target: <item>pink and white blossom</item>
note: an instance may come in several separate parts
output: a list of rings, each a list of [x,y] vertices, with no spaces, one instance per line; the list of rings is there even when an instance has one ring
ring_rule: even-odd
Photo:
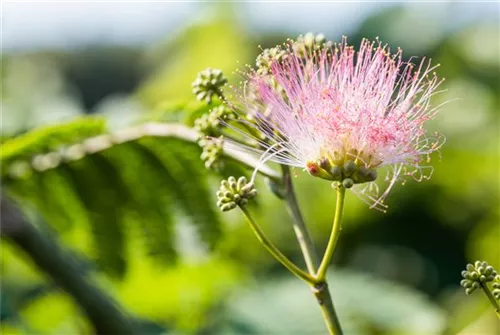
[[[378,41],[363,40],[358,51],[348,45],[345,37],[341,43],[330,45],[314,45],[306,52],[298,53],[294,41],[281,48],[286,55],[279,60],[272,62],[268,71],[249,70],[241,99],[245,111],[266,137],[266,141],[260,141],[263,151],[262,161],[269,160],[295,167],[306,169],[309,173],[326,179],[337,180],[346,178],[345,173],[332,170],[340,167],[342,172],[347,163],[355,170],[371,173],[370,177],[351,177],[354,181],[353,191],[375,208],[385,209],[383,201],[396,181],[404,180],[403,176],[408,175],[419,181],[430,176],[433,168],[425,165],[430,159],[430,154],[439,149],[444,140],[438,134],[429,134],[423,126],[436,115],[439,106],[433,107],[430,101],[441,81],[433,71],[438,66],[433,66],[430,61],[423,59],[416,65],[403,61],[401,49],[392,54],[387,46]],[[387,188],[379,192],[379,186],[374,182],[376,171],[387,166]]]

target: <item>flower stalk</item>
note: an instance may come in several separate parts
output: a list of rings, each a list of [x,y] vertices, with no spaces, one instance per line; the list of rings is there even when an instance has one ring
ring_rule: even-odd
[[[316,284],[313,288],[313,292],[320,307],[322,315],[330,335],[341,335],[343,334],[339,320],[334,307],[332,298],[330,294],[326,278],[323,282]]]
[[[309,273],[312,274],[316,274],[317,268],[319,264],[318,257],[313,243],[299,208],[296,196],[294,190],[291,178],[290,169],[288,166],[282,165],[282,178],[284,190],[284,202],[285,200],[289,212],[293,219],[292,225],[295,233]]]
[[[327,246],[325,253],[319,267],[316,278],[321,282],[325,280],[327,270],[333,256],[334,251],[341,231],[341,222],[343,211],[344,202],[345,196],[345,189],[339,182],[336,186],[337,191],[336,210],[332,229]]]
[[[315,278],[298,267],[284,255],[280,252],[278,248],[268,239],[258,224],[254,220],[248,210],[244,206],[239,206],[245,216],[252,230],[257,238],[273,257],[277,260],[291,272],[299,278],[311,285],[315,285],[316,281]]]
[[[497,316],[500,320],[500,306],[492,294],[489,288],[485,283],[481,283],[480,285],[485,294],[493,307],[494,307]]]
[[[326,278],[326,271],[331,260],[340,231],[340,223],[342,214],[345,190],[342,186],[342,196],[337,195],[337,204],[335,218],[330,241],[334,235],[334,244],[329,243],[330,248],[326,251],[331,253],[327,260],[325,260],[326,254],[322,262],[324,274],[321,279],[318,272],[318,258],[315,248],[300,210],[294,190],[289,167],[282,165],[284,196],[284,200],[287,204],[287,208],[293,218],[293,227],[307,267],[310,274],[314,276],[316,283],[311,287],[314,294],[319,305],[329,333],[339,335],[343,334],[328,286]]]

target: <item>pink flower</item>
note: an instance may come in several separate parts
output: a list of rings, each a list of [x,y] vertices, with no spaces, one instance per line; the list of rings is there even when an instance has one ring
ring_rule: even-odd
[[[413,176],[417,180],[431,177],[432,167],[422,164],[430,160],[429,155],[440,148],[443,142],[439,134],[429,135],[423,125],[437,114],[438,108],[430,106],[430,99],[441,82],[432,71],[437,68],[424,59],[416,66],[409,62],[403,62],[401,49],[391,55],[389,48],[378,41],[374,42],[363,39],[358,52],[344,40],[335,45],[313,43],[311,47],[298,52],[298,42],[290,42],[282,51],[280,59],[272,62],[268,71],[249,71],[242,101],[246,112],[251,115],[267,140],[260,142],[265,150],[261,162],[269,160],[295,167],[306,169],[311,175],[343,183],[344,187],[351,189],[374,208],[385,209],[383,202],[393,185],[405,175]],[[381,193],[375,181],[378,169],[387,167],[387,189]]]

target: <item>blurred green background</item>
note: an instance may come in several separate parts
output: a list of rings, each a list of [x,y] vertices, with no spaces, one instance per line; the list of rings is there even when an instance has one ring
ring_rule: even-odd
[[[261,48],[271,47],[308,31],[324,33],[330,40],[339,41],[344,33],[355,47],[363,37],[382,39],[394,48],[403,47],[405,57],[426,56],[441,64],[437,74],[446,79],[434,103],[449,101],[429,127],[447,136],[441,159],[433,157],[434,175],[430,181],[397,186],[388,199],[389,211],[385,214],[371,210],[353,195],[348,195],[344,225],[330,278],[332,294],[347,334],[499,334],[500,326],[486,298],[479,291],[466,297],[458,282],[467,262],[483,259],[500,270],[499,161],[500,61],[499,7],[497,3],[428,3],[248,3],[8,4],[4,5],[2,68],[2,194],[16,200],[36,226],[59,241],[127,312],[141,320],[146,334],[323,334],[321,315],[306,285],[286,273],[257,242],[239,213],[218,214],[215,193],[220,178],[236,171],[248,175],[252,172],[230,163],[220,174],[204,169],[199,147],[175,139],[146,137],[70,163],[59,163],[37,172],[35,157],[79,142],[88,137],[150,121],[192,123],[193,116],[206,111],[191,94],[191,81],[206,67],[222,68],[233,85],[240,80],[235,71],[253,63]],[[48,278],[8,239],[1,239],[1,334],[92,334],[92,328],[75,303]],[[329,184],[297,171],[296,188],[302,208],[319,251],[326,245],[334,209],[334,195]],[[260,194],[254,212],[270,237],[293,259],[303,263],[284,205],[268,190],[264,179],[257,181]]]

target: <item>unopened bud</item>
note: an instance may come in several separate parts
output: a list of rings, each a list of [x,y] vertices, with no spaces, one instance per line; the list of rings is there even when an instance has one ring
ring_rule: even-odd
[[[204,162],[206,168],[208,169],[212,168],[216,170],[220,169],[223,165],[223,163],[220,159],[223,153],[223,145],[224,139],[222,135],[218,138],[206,137],[197,142],[203,150],[200,157]]]
[[[342,181],[342,183],[343,187],[347,189],[351,188],[354,184],[353,180],[349,178],[347,178]]]
[[[356,165],[353,160],[349,160],[345,162],[343,167],[344,169],[344,176],[347,177],[351,176],[354,172],[355,171],[357,166]]]
[[[261,54],[258,55],[256,59],[257,73],[265,75],[270,73],[271,67],[274,62],[282,63],[287,56],[287,52],[278,47],[273,47],[275,48],[264,49]]]
[[[237,181],[235,177],[230,177],[226,180],[221,181],[221,185],[220,189],[217,193],[218,199],[217,206],[223,211],[227,211],[236,208],[236,206],[243,206],[247,204],[249,200],[253,198],[257,195],[257,191],[254,186],[253,182],[248,182],[245,177],[240,177]]]
[[[486,284],[487,282],[496,281],[497,274],[493,267],[489,266],[487,262],[476,261],[474,264],[466,264],[466,270],[462,271],[461,274],[464,279],[460,281],[461,286],[465,288],[466,294],[470,294],[475,290]],[[495,284],[492,285],[495,286]],[[499,286],[500,289],[500,283]]]
[[[222,97],[221,87],[227,83],[227,80],[224,76],[222,71],[219,69],[208,68],[200,72],[199,72],[195,80],[192,84],[193,92],[198,100],[205,101],[210,104],[214,96]]]

